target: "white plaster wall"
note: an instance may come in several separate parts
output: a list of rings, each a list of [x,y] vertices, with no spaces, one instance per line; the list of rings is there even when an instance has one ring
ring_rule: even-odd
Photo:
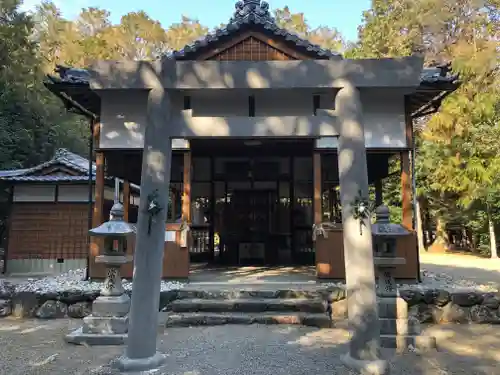
[[[83,185],[60,185],[58,189],[58,202],[88,202],[89,186]]]
[[[249,96],[242,93],[238,95],[235,94],[229,90],[218,90],[192,95],[191,99],[192,115],[198,117],[212,117],[235,116],[248,116],[249,110],[248,101],[249,103]]]
[[[309,134],[307,129],[317,129],[328,128],[329,119],[313,116],[313,91],[309,90],[296,91],[278,90],[264,90],[251,92],[255,97],[255,114],[259,119],[252,120],[247,117],[249,91],[212,90],[203,92],[190,92],[192,110],[186,118],[186,112],[182,112],[183,94],[179,92],[172,95],[173,127],[184,126],[189,123],[192,128],[207,128],[207,136],[214,135],[208,128],[220,122],[226,126],[236,127],[226,131],[221,130],[218,134],[242,134],[252,121],[261,121],[268,116],[273,116],[272,123],[279,121],[279,116],[288,116],[287,121],[293,124],[301,124],[301,130],[295,133],[303,136]],[[147,92],[139,90],[115,90],[100,92],[102,100],[100,148],[142,148],[146,123]],[[406,148],[403,92],[396,89],[363,89],[361,93],[364,115],[366,146],[370,148]],[[320,106],[324,109],[334,109],[334,101],[335,91],[331,90],[323,92],[320,96]],[[222,116],[232,118],[243,117],[239,120],[230,122]],[[184,134],[182,130],[176,129],[178,136]],[[201,131],[192,134],[205,134]],[[260,124],[265,127],[271,124]],[[210,117],[220,117],[215,120]]]
[[[18,185],[14,187],[13,202],[55,202],[55,185]],[[88,202],[88,185],[59,185],[58,190],[57,202]],[[108,200],[114,200],[114,189],[109,187],[105,187],[104,192],[104,197]],[[131,194],[130,199],[131,205],[138,206],[139,204],[139,196]],[[123,202],[123,192],[120,192],[120,201]],[[95,188],[93,188],[93,200],[95,200]]]
[[[55,185],[18,185],[14,186],[13,199],[14,202],[55,202]]]
[[[100,148],[137,148],[137,144],[143,144],[145,131],[147,100],[148,95],[146,91],[138,90],[131,91],[121,90],[115,90],[111,91],[104,91],[101,93],[101,119]]]

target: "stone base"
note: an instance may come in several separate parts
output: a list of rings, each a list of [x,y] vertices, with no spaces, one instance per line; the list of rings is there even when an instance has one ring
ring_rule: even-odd
[[[136,372],[152,370],[156,369],[162,366],[166,361],[167,357],[164,353],[156,352],[155,355],[146,358],[134,359],[129,358],[124,355],[112,362],[111,366],[116,369],[123,372]]]
[[[414,320],[400,319],[390,319],[380,318],[380,333],[383,335],[418,335],[421,333],[420,324],[419,322]]]
[[[436,338],[432,336],[420,335],[380,335],[380,345],[382,348],[397,349],[398,352],[407,351],[410,346],[420,351],[424,351],[437,350],[437,345]]]
[[[125,293],[119,296],[100,296],[93,302],[92,309],[92,314],[95,316],[124,316],[128,314],[130,307],[130,297]]]
[[[350,353],[341,356],[341,361],[345,366],[361,375],[389,375],[390,371],[389,365],[386,360],[379,359],[370,361],[366,360],[359,360],[351,357]]]
[[[103,317],[91,315],[83,318],[83,324],[82,329],[83,333],[88,334],[127,334],[128,330],[129,321],[128,316],[122,317]]]
[[[128,334],[110,334],[88,333],[84,333],[82,327],[76,330],[65,336],[65,342],[78,345],[101,346],[110,345],[125,345],[127,338]]]

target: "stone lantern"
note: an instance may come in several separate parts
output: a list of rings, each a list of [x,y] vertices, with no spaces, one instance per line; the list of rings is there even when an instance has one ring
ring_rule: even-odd
[[[376,219],[375,224],[372,224],[372,230],[374,253],[374,260],[376,275],[379,278],[377,283],[379,296],[393,297],[397,297],[397,289],[394,277],[394,270],[399,265],[404,265],[406,262],[405,258],[396,257],[397,241],[399,237],[411,235],[409,231],[399,224],[391,223],[389,210],[387,206],[380,205],[375,211]]]
[[[123,205],[117,202],[113,206],[110,213],[110,220],[89,231],[91,236],[104,238],[103,253],[95,258],[95,262],[103,264],[106,268],[106,277],[98,298],[92,304],[92,314],[83,319],[83,326],[66,336],[66,341],[77,344],[100,345],[116,345],[124,343],[128,333],[128,314],[130,306],[130,297],[126,294],[121,281],[120,267],[131,261],[132,257],[126,255],[128,237],[136,232],[132,226],[123,220],[124,214]]]
[[[397,242],[399,238],[411,235],[411,232],[399,224],[390,222],[390,215],[388,207],[381,205],[375,210],[376,220],[372,227],[375,272],[377,279],[377,290],[378,304],[381,332],[381,338],[380,342],[382,347],[404,350],[410,347],[421,349],[431,349],[436,347],[435,337],[425,336],[420,336],[419,321],[409,319],[407,303],[399,297],[399,293],[394,274],[396,268],[407,263],[405,258],[396,256]]]

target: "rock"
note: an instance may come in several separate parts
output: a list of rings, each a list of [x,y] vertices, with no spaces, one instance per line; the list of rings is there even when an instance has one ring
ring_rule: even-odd
[[[70,305],[80,302],[94,301],[99,295],[99,291],[89,291],[73,290],[69,290],[58,293],[56,298],[49,298],[52,299],[59,300],[65,304]]]
[[[422,302],[428,305],[434,305],[440,307],[442,307],[449,303],[451,299],[451,296],[449,292],[445,290],[428,290],[422,295],[421,296],[421,302]]]
[[[415,318],[418,322],[423,323],[433,323],[435,320],[435,315],[434,306],[425,304],[420,304],[414,305],[410,307],[408,312],[409,318]]]
[[[470,312],[470,308],[460,306],[452,302],[450,302],[440,310],[441,312],[439,319],[436,320],[436,323],[469,323]]]
[[[443,307],[448,304],[451,300],[451,295],[448,291],[442,290],[437,290],[434,296],[434,304],[439,307]]]
[[[348,312],[347,301],[346,299],[342,299],[335,302],[331,303],[332,318],[335,319],[344,319],[348,317]]]
[[[8,300],[12,298],[14,296],[15,292],[15,285],[12,284],[6,281],[4,281],[0,280],[0,299]]]
[[[33,292],[19,292],[13,296],[12,301],[12,315],[17,318],[33,318],[37,310],[41,303],[41,296]]]
[[[409,307],[415,305],[419,304],[423,300],[423,296],[421,292],[413,290],[400,290],[400,297],[407,303]]]
[[[161,312],[165,308],[173,301],[178,298],[178,292],[174,290],[170,291],[164,291],[160,292],[160,298],[159,309]]]
[[[40,306],[36,312],[35,316],[40,319],[49,319],[62,318],[67,316],[67,309],[68,311],[67,305],[60,301],[49,300],[45,302]]]
[[[340,301],[345,299],[346,297],[346,293],[345,289],[341,288],[335,288],[327,291],[325,298],[329,303]]]
[[[90,315],[92,312],[92,302],[78,302],[68,306],[67,311],[67,315],[71,318],[75,318],[80,319]]]
[[[482,295],[472,292],[463,292],[461,293],[454,293],[451,297],[451,301],[456,305],[458,305],[464,307],[469,307],[480,304],[482,303],[483,299]]]
[[[5,317],[11,315],[12,311],[12,305],[10,300],[6,299],[0,299],[0,317]]]
[[[490,309],[494,310],[499,308],[500,306],[500,295],[498,294],[486,294],[483,299],[482,304]]]
[[[491,309],[484,305],[475,305],[470,308],[470,321],[475,323],[484,324],[500,324],[500,318],[498,314],[496,309]]]

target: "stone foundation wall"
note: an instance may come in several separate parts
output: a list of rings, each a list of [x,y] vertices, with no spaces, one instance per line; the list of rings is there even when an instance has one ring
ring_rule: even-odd
[[[452,292],[444,290],[430,290],[423,292],[411,290],[400,290],[401,299],[406,302],[410,317],[422,323],[432,323],[436,324],[451,323],[461,323],[500,324],[500,293],[470,292]],[[49,319],[70,317],[71,318],[82,318],[90,314],[92,302],[98,297],[100,291],[71,291],[48,293],[26,292],[15,292],[13,287],[0,292],[0,317],[30,318]],[[345,291],[341,288],[330,288],[323,295],[326,302],[331,305],[333,320],[340,320],[345,319],[347,315],[347,304],[345,298]],[[160,311],[174,300],[184,298],[193,298],[188,291],[184,292],[180,289],[160,292]]]

